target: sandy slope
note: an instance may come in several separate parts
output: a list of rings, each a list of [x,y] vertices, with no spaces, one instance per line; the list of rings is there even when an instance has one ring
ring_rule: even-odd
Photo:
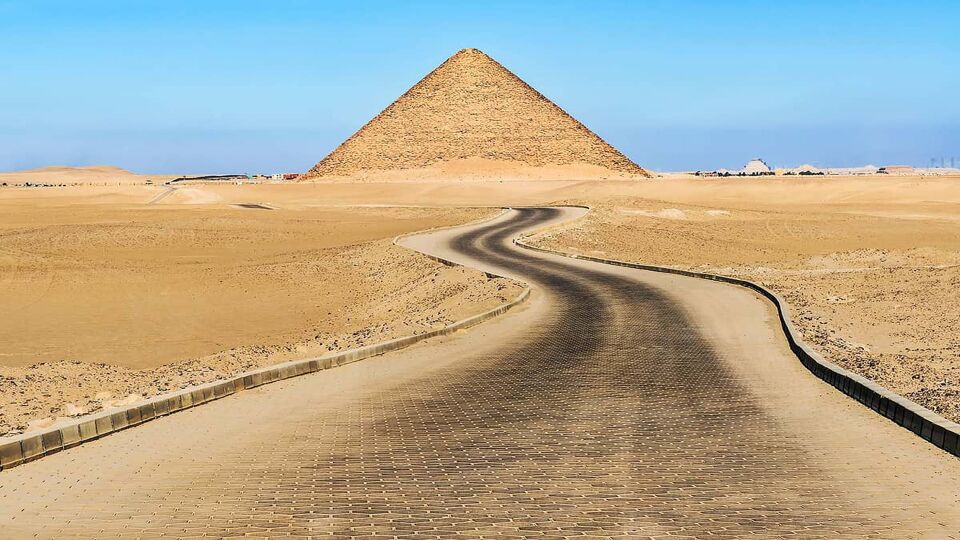
[[[808,185],[758,181],[713,182],[695,194],[686,183],[663,186],[658,199],[631,197],[592,201],[596,211],[575,226],[541,240],[546,246],[594,255],[734,275],[758,281],[781,293],[790,304],[801,332],[826,357],[948,417],[960,421],[960,181],[953,179],[930,181],[913,179],[899,181],[860,179],[816,182]]]
[[[39,185],[128,185],[145,184],[149,182],[157,183],[174,177],[161,175],[140,175],[118,167],[107,166],[72,167],[56,166],[51,166],[34,169],[10,172],[0,172],[0,185],[17,186],[28,184]]]
[[[617,171],[593,164],[582,162],[558,165],[530,165],[499,159],[468,158],[437,162],[427,166],[385,170],[366,170],[354,172],[349,175],[326,175],[321,178],[306,178],[305,182],[311,181],[353,183],[359,182],[454,183],[496,182],[507,180],[512,182],[521,181],[561,181],[567,183],[572,181],[621,180],[642,180],[647,178]]]
[[[29,420],[91,410],[131,395],[146,395],[214,379],[254,367],[423,331],[487,309],[517,295],[516,285],[469,270],[443,266],[390,243],[395,234],[469,221],[491,214],[492,210],[389,208],[248,209],[219,204],[129,205],[129,196],[88,197],[89,189],[58,197],[0,199],[0,295],[5,299],[0,321],[0,432],[23,427]]]

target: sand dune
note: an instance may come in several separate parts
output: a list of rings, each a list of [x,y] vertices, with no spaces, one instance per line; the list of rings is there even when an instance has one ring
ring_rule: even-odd
[[[5,183],[9,186],[29,184],[38,185],[121,185],[144,184],[151,182],[160,182],[173,177],[168,175],[140,175],[118,167],[102,165],[82,167],[51,166],[28,170],[8,172],[0,172],[0,185]]]

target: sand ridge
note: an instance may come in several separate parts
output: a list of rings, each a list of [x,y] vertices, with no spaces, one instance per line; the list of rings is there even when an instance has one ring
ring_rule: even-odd
[[[510,177],[512,171],[525,178],[570,178],[571,172],[589,178],[644,177],[649,174],[541,94],[487,55],[477,49],[463,49],[444,62],[338,147],[300,179],[307,180],[339,178],[374,179],[433,176],[455,178],[498,175]]]
[[[141,175],[119,167],[103,165],[97,166],[74,167],[64,166],[50,166],[27,170],[8,172],[0,172],[0,186],[20,186],[24,185],[45,186],[102,185],[130,185],[154,183],[159,183],[175,177],[167,175]]]
[[[178,388],[203,383],[255,368],[431,330],[512,300],[522,290],[518,284],[463,268],[446,266],[391,244],[397,234],[466,222],[498,212],[485,209],[362,208],[250,209],[220,204],[176,203],[147,206],[80,198],[35,197],[29,206],[16,199],[0,207],[0,292],[5,304],[0,320],[0,434],[43,424],[43,418],[73,416]]]

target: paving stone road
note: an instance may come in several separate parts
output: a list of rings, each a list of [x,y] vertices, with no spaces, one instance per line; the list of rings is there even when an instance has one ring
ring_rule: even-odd
[[[411,238],[406,245],[519,277],[536,286],[527,306],[469,331],[354,364],[244,392],[0,473],[0,537],[85,538],[224,537],[487,538],[758,538],[799,537],[960,538],[960,461],[856,404],[804,371],[782,343],[768,306],[748,292],[722,284],[560,258],[513,247],[508,241],[521,232],[569,217],[573,210],[519,209],[487,224]]]

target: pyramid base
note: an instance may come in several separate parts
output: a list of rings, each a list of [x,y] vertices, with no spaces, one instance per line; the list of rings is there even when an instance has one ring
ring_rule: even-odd
[[[479,182],[558,180],[640,180],[652,177],[648,172],[641,170],[643,174],[626,173],[586,163],[540,166],[530,166],[509,161],[472,158],[438,163],[427,167],[407,169],[373,169],[359,170],[348,175],[328,175],[312,171],[299,177],[301,181],[310,182],[415,182],[456,181]]]

